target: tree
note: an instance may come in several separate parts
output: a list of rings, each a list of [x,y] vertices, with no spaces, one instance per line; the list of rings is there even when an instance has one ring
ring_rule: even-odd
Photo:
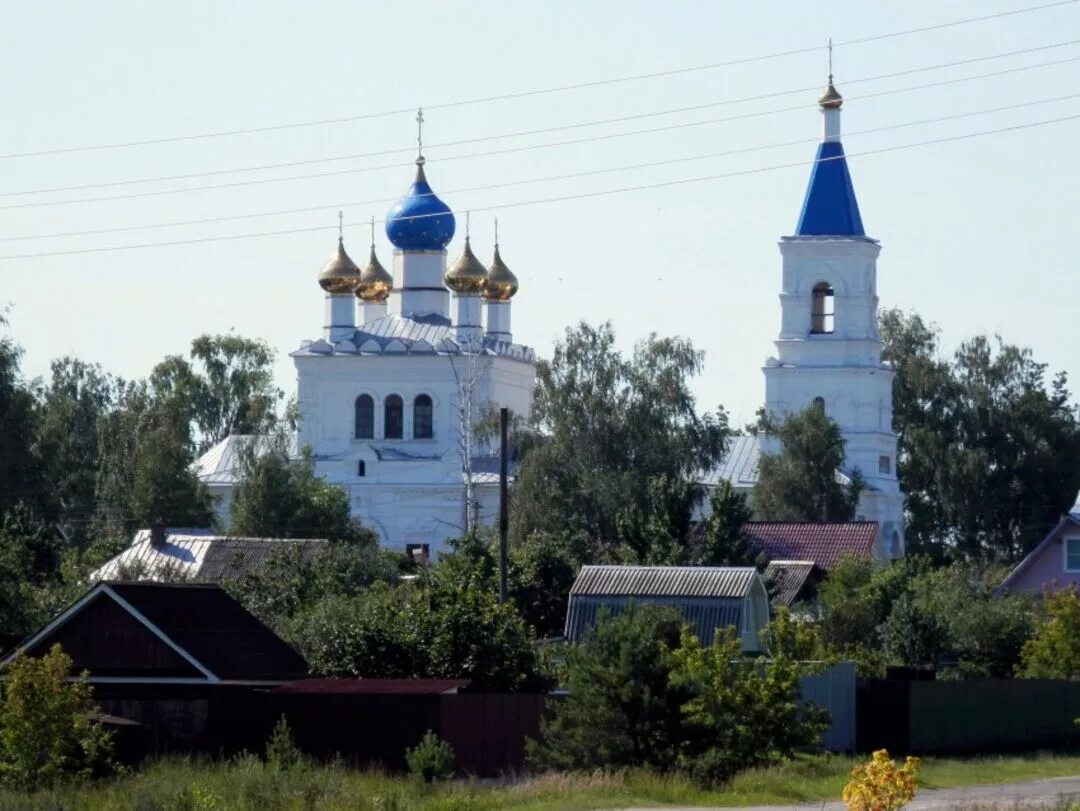
[[[615,348],[615,335],[609,323],[596,328],[581,323],[557,343],[551,361],[540,361],[531,420],[534,435],[522,457],[513,496],[512,535],[518,543],[534,532],[583,533],[596,556],[621,548],[634,560],[650,560],[655,532],[661,524],[666,536],[678,536],[690,519],[683,483],[693,483],[722,459],[729,430],[724,411],[698,415],[689,380],[701,371],[703,356],[685,339],[652,337],[638,344],[628,359]]]
[[[193,426],[197,449],[201,453],[232,434],[262,434],[272,429],[277,423],[277,407],[284,394],[273,384],[274,351],[264,342],[233,335],[202,335],[192,342],[189,361],[179,356],[169,356],[156,366],[149,379],[158,398],[174,400]]]
[[[762,429],[780,441],[780,452],[775,454],[762,454],[759,464],[759,476],[753,492],[753,500],[756,513],[763,520],[788,521],[848,521],[854,518],[863,484],[858,471],[852,472],[847,483],[837,479],[843,465],[845,444],[838,425],[819,408],[811,406],[803,411],[788,415],[778,422],[768,415],[762,421]]]
[[[762,556],[749,547],[743,533],[743,526],[753,516],[747,497],[733,488],[729,481],[722,479],[710,490],[708,515],[702,526],[700,549],[691,562],[702,565],[715,566],[755,566],[760,568],[765,562]]]
[[[645,766],[667,771],[676,767],[683,740],[683,706],[695,696],[694,685],[674,680],[677,651],[682,641],[683,621],[674,609],[632,604],[620,615],[598,622],[579,645],[566,649],[565,684],[568,694],[552,705],[552,712],[541,721],[540,741],[529,741],[529,759],[534,765],[553,770],[606,770]]]
[[[1080,595],[1074,586],[1067,589],[1049,592],[1043,597],[1042,616],[1031,639],[1024,643],[1021,654],[1021,661],[1016,674],[1024,678],[1073,679],[1080,678]]]
[[[508,581],[510,597],[526,622],[541,637],[552,637],[563,634],[570,589],[585,560],[587,552],[587,540],[583,534],[560,534],[539,532],[532,535],[511,550]]]
[[[1047,366],[1035,360],[1031,350],[1006,343],[1001,337],[977,336],[959,346],[949,359],[941,355],[938,329],[915,314],[886,309],[880,316],[884,358],[897,370],[894,386],[894,425],[899,441],[898,474],[906,495],[908,515],[906,537],[909,550],[927,552],[940,558],[952,555],[1008,560],[1021,557],[1045,535],[1072,503],[1080,486],[1080,419],[1063,373],[1047,381]]]
[[[0,335],[0,448],[0,514],[6,513],[20,503],[34,508],[44,492],[42,463],[34,448],[39,417],[32,392],[24,385],[19,375],[19,367],[22,351],[8,335]],[[0,328],[7,327],[3,312],[0,311]]]
[[[111,737],[93,718],[95,709],[85,675],[73,682],[66,682],[73,662],[57,644],[45,655],[39,659],[21,654],[8,665],[5,679],[0,688],[0,781],[22,792],[52,785],[65,776],[85,777],[106,764],[110,756]]]
[[[289,458],[286,437],[280,436],[264,441],[254,438],[242,451],[242,477],[235,489],[231,506],[230,531],[236,535],[288,538],[327,538],[332,540],[370,542],[375,536],[352,517],[347,494],[339,487],[327,482],[315,474],[314,459],[310,448],[304,448],[299,457]]]

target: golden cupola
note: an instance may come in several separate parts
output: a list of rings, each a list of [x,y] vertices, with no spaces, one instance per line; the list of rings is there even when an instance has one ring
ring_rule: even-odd
[[[844,99],[834,86],[832,74],[830,72],[827,85],[819,97],[819,103],[821,110],[833,109],[840,110]]]
[[[332,295],[345,295],[353,293],[360,279],[360,270],[348,255],[344,248],[343,237],[339,237],[337,249],[319,275],[318,280],[320,287],[326,292]]]
[[[494,248],[494,255],[492,263],[487,270],[484,285],[484,298],[490,302],[509,301],[517,292],[519,288],[518,279],[502,260],[497,241]]]
[[[386,301],[393,289],[393,277],[381,264],[376,255],[374,242],[371,246],[369,262],[365,268],[360,272],[359,281],[355,289],[355,294],[357,298],[366,303],[382,303]]]
[[[450,267],[444,275],[444,284],[452,291],[460,295],[479,295],[483,292],[487,273],[483,265],[476,257],[472,251],[469,236],[466,235],[463,253]]]

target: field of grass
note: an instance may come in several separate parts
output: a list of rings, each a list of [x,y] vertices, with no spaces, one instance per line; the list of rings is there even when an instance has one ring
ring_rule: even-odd
[[[631,806],[735,806],[836,800],[855,760],[847,757],[813,756],[766,769],[744,773],[723,790],[701,791],[684,778],[637,772],[578,776],[548,775],[517,780],[472,782],[463,780],[426,788],[404,778],[334,767],[311,767],[276,775],[254,757],[224,764],[169,759],[150,765],[134,774],[92,784],[25,796],[0,790],[0,808],[4,811],[268,811],[380,811],[534,811],[621,808]],[[1017,781],[1080,774],[1080,756],[1043,754],[1024,757],[961,759],[926,758],[919,781],[923,787],[940,788]]]

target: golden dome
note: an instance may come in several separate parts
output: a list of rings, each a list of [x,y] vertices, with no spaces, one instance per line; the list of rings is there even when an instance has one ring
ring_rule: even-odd
[[[462,295],[479,295],[483,290],[487,273],[484,267],[472,252],[469,237],[466,236],[463,253],[451,266],[444,275],[444,283],[451,290]]]
[[[496,242],[493,261],[487,272],[484,284],[484,296],[487,301],[508,301],[515,295],[519,288],[519,283],[517,278],[510,270],[503,261],[500,254],[498,245]]]
[[[319,275],[318,281],[323,290],[332,295],[350,294],[354,291],[360,278],[360,272],[358,268],[345,251],[343,244],[343,240],[340,236],[338,245],[335,253]]]
[[[827,86],[823,91],[819,98],[819,104],[822,109],[840,109],[842,105],[843,99],[841,95],[836,89],[833,83],[833,78],[830,74]]]
[[[355,289],[355,295],[364,302],[379,303],[386,301],[393,287],[393,277],[381,264],[377,258],[374,243],[371,247],[369,262],[360,273],[359,282]]]

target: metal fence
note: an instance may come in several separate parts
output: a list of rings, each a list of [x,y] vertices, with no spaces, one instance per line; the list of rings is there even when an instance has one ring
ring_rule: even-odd
[[[822,736],[821,743],[826,750],[837,752],[853,751],[856,744],[856,677],[854,663],[840,661],[818,675],[802,677],[800,683],[802,701],[815,703],[829,711],[831,722],[829,727]]]

